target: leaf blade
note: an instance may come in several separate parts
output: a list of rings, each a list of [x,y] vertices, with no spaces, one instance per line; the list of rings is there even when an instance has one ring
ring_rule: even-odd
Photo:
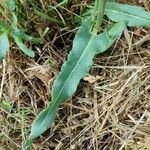
[[[114,2],[107,2],[106,6],[105,15],[107,15],[108,18],[113,21],[117,22],[122,20],[123,21],[127,22],[127,25],[131,27],[141,26],[150,28],[150,14],[149,12],[144,10],[144,8],[135,6],[131,6],[126,4],[125,5],[116,3]]]
[[[28,56],[31,57],[35,57],[35,55],[34,51],[30,50],[32,49],[26,48],[28,47],[24,44],[23,43],[21,38],[17,36],[13,35],[14,40],[15,42],[23,53],[24,53]]]
[[[47,130],[52,123],[55,117],[57,108],[62,102],[70,97],[76,90],[77,86],[79,82],[88,72],[92,64],[93,58],[95,55],[104,51],[111,46],[111,45],[123,31],[125,27],[125,23],[118,23],[108,31],[106,30],[104,34],[96,35],[91,34],[90,31],[91,22],[92,21],[88,20],[87,21],[83,23],[83,24],[77,33],[75,37],[72,50],[69,55],[67,60],[63,65],[60,73],[56,79],[53,86],[52,93],[52,101],[48,107],[43,111],[42,111],[33,123],[32,125],[30,137],[29,138],[26,142],[24,146],[24,150],[25,149],[31,146],[32,140]],[[103,42],[100,42],[101,44],[97,44],[99,40],[103,40],[101,39],[106,38],[105,42],[106,46],[100,46]],[[116,27],[118,27],[118,24],[121,26],[120,30],[115,33],[114,31],[116,31]],[[112,32],[112,36],[110,32],[110,30]]]
[[[12,15],[12,22],[11,27],[12,27],[14,31],[13,32],[13,37],[15,42],[23,53],[24,53],[28,56],[31,57],[35,57],[35,55],[34,51],[30,50],[32,49],[27,48],[27,47],[22,41],[22,40],[21,36],[20,36],[15,33],[19,33],[21,31],[17,28],[17,24],[18,20],[17,17],[13,12]]]
[[[4,32],[0,34],[0,59],[1,61],[4,57],[5,58],[6,55],[9,49],[9,42],[8,37],[6,33],[7,32]]]

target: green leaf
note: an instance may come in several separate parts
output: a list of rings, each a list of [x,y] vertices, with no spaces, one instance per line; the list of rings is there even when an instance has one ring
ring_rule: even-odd
[[[18,30],[17,25],[18,20],[16,15],[13,13],[12,14],[12,21],[11,26],[14,30]]]
[[[75,37],[73,44],[73,48],[68,57],[68,59],[63,65],[60,73],[56,79],[53,86],[52,91],[52,101],[47,108],[40,113],[35,120],[32,125],[30,136],[24,145],[24,149],[26,149],[30,147],[32,143],[32,140],[39,136],[40,135],[49,128],[53,121],[56,115],[56,111],[59,105],[66,100],[72,96],[76,90],[79,82],[88,72],[91,66],[93,61],[93,57],[97,54],[101,53],[108,49],[118,37],[121,34],[125,27],[125,24],[122,22],[117,23],[113,26],[106,28],[106,30],[101,34],[97,35],[93,34],[90,32],[92,24],[93,24],[91,20],[92,19],[87,19],[80,28]]]
[[[7,8],[11,11],[11,12],[15,10],[16,7],[15,0],[7,0],[6,3]]]
[[[150,25],[150,12],[145,11],[142,7],[139,7],[127,5],[120,4],[113,2],[107,2],[106,6],[105,13],[108,17],[111,20],[115,22],[122,21],[120,20],[127,22],[127,25],[131,27],[141,26],[144,27],[148,27],[149,29]]]
[[[0,33],[0,59],[1,61],[4,57],[5,58],[7,51],[8,53],[9,47],[9,42],[7,34],[4,32],[5,33]]]
[[[32,50],[27,48],[25,44],[23,44],[22,39],[20,37],[13,35],[13,37],[16,43],[21,50],[23,52],[30,57],[34,57],[35,55],[34,51],[32,51]]]
[[[13,36],[14,40],[18,46],[21,50],[23,52],[30,57],[34,57],[35,55],[34,51],[32,51],[32,50],[27,48],[25,44],[23,44],[21,36],[18,35],[20,34],[16,35],[18,34],[16,33],[20,33],[20,31],[17,27],[17,21],[18,23],[17,17],[13,12],[12,15],[12,22],[11,27],[12,27],[14,31],[13,32]]]
[[[12,33],[16,36],[18,36],[27,41],[31,41],[35,43],[43,43],[44,39],[41,37],[42,38],[38,38],[25,34],[26,33],[22,30],[17,30]]]

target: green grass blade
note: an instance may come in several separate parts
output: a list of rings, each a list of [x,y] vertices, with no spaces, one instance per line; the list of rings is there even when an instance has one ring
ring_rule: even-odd
[[[53,121],[55,117],[58,106],[63,102],[72,96],[76,90],[79,82],[88,72],[90,69],[91,64],[92,66],[93,59],[95,55],[105,51],[106,50],[107,50],[118,37],[121,34],[125,27],[125,25],[122,21],[116,24],[110,28],[107,28],[104,32],[104,33],[97,35],[90,33],[90,31],[92,23],[91,19],[87,19],[80,28],[75,37],[73,44],[73,48],[68,57],[68,59],[63,65],[60,73],[56,79],[53,86],[52,93],[52,101],[46,109],[39,114],[36,119],[32,124],[31,133],[29,138],[24,145],[24,149],[26,149],[30,147],[32,143],[32,140],[39,136],[40,135],[49,128]]]
[[[50,23],[57,24],[63,26],[64,24],[60,21],[45,14],[35,9],[34,11],[35,13],[36,14],[42,18],[50,22]]]
[[[7,32],[12,29],[11,28],[11,27],[4,22],[5,21],[0,20],[0,30],[5,31],[3,32]]]
[[[113,2],[107,2],[106,7],[105,13],[108,17],[111,20],[117,22],[122,20],[123,21],[127,22],[127,25],[133,27],[140,26],[144,27],[148,27],[149,29],[150,25],[150,12],[144,10],[142,7],[132,6],[125,4],[127,5],[120,4]]]

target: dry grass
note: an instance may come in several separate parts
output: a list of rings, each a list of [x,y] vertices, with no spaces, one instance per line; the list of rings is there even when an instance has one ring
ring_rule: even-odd
[[[89,76],[85,78],[81,82],[76,93],[73,98],[61,105],[58,111],[57,116],[51,128],[38,139],[33,145],[32,150],[119,150],[150,150],[150,41],[149,30],[142,28],[132,28],[125,31],[112,48],[105,53],[96,57]],[[26,13],[26,17],[30,18],[29,24],[34,23],[32,28],[26,24],[21,26],[31,30],[30,34],[35,35],[39,33],[49,26],[50,30],[47,36],[44,44],[39,44],[35,45],[28,43],[33,49],[39,53],[35,59],[28,58],[18,51],[15,45],[12,44],[10,53],[0,66],[0,77],[1,81],[0,90],[0,96],[1,100],[0,109],[0,150],[18,150],[30,131],[31,124],[35,117],[42,109],[46,107],[50,100],[50,91],[55,77],[58,73],[62,64],[66,57],[71,47],[73,37],[75,33],[74,26],[72,23],[72,17],[75,15],[68,12],[71,11],[77,12],[80,6],[76,5],[76,1],[73,1],[72,7],[62,11],[65,14],[60,17],[69,16],[65,19],[69,28],[66,28],[43,21],[31,11],[34,11],[28,7],[26,1],[20,0],[23,6],[27,7]],[[130,3],[145,6],[145,9],[150,10],[149,0],[138,3],[138,1],[132,0]],[[48,4],[56,4],[56,1],[45,1],[39,0],[44,10]],[[53,13],[58,16],[57,12]]]

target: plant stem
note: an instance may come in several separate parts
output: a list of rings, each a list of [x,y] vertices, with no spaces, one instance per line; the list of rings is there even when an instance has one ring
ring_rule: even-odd
[[[102,23],[105,9],[106,0],[96,0],[95,3],[95,12],[93,13],[96,13],[96,18],[95,25],[93,31],[95,33],[97,33]]]

